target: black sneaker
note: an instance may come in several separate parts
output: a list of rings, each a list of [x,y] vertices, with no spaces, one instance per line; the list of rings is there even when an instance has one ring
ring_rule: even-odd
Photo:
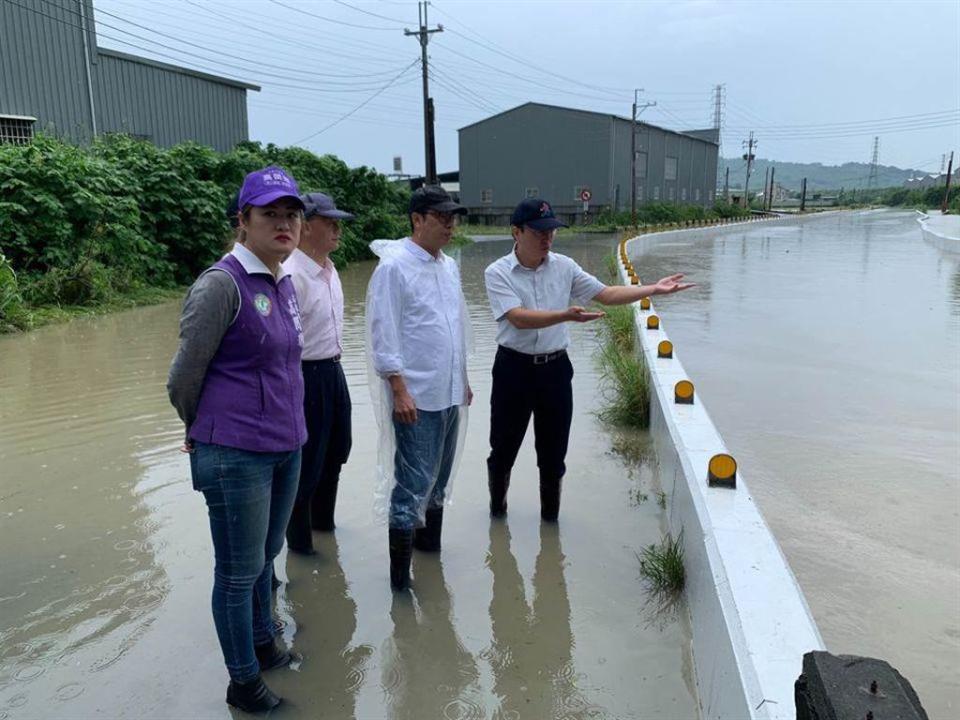
[[[260,713],[269,712],[281,704],[281,698],[271,691],[264,681],[259,673],[253,680],[242,683],[231,680],[228,686],[226,697],[226,702],[232,706],[249,713]]]

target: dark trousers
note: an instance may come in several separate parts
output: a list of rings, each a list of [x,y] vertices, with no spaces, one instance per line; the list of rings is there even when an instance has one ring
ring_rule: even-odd
[[[305,391],[304,409],[308,438],[302,449],[302,462],[297,494],[287,533],[288,542],[297,548],[311,547],[311,514],[325,517],[313,517],[313,524],[319,527],[328,524],[332,530],[334,509],[341,466],[347,461],[352,444],[351,411],[352,407],[347,383],[339,361],[320,360],[302,362]]]
[[[533,357],[500,346],[497,352],[492,372],[490,454],[487,461],[490,472],[496,476],[502,476],[511,470],[526,432],[532,413],[534,420],[534,429],[537,463],[542,477],[559,480],[565,473],[565,460],[573,411],[572,388],[573,367],[566,353],[541,364],[536,364]]]

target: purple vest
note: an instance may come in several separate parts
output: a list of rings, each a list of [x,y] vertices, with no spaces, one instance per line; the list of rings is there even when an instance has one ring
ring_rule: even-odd
[[[201,392],[196,418],[190,429],[190,438],[201,442],[260,452],[292,451],[301,447],[307,438],[303,410],[304,388],[301,370],[302,331],[294,287],[289,276],[282,278],[278,284],[267,274],[248,274],[234,255],[227,255],[211,267],[228,272],[235,280],[240,292],[240,308],[237,317],[227,330],[207,370]]]

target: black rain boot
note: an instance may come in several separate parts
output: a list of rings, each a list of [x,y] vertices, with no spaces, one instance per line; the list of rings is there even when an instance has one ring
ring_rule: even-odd
[[[226,697],[226,701],[229,705],[250,713],[262,713],[275,709],[281,702],[281,698],[271,691],[263,680],[259,673],[254,679],[241,683],[231,680],[228,686]]]
[[[310,504],[309,499],[303,499],[298,496],[295,502],[286,530],[286,539],[289,552],[302,555],[313,555],[317,553],[313,547],[310,523]]]
[[[331,532],[335,530],[334,514],[338,487],[339,474],[331,479],[323,478],[313,494],[311,501],[311,525],[313,530],[321,532]]]
[[[488,465],[488,484],[490,496],[490,514],[494,517],[503,517],[507,511],[507,506],[506,497],[510,481],[510,470],[502,474],[497,474],[490,470]]]
[[[268,643],[254,646],[255,653],[261,672],[263,672],[280,667],[288,666],[294,659],[294,655],[282,645],[278,638],[275,638]]]
[[[414,534],[413,546],[418,550],[424,552],[439,552],[441,549],[441,535],[443,516],[443,507],[426,509],[425,518],[426,524],[424,528],[417,529]]]
[[[541,475],[540,480],[541,516],[544,521],[551,522],[557,522],[559,513],[562,477],[556,478],[551,478],[547,476]]]
[[[410,585],[410,569],[414,531],[389,528],[390,579],[392,589],[396,591],[403,591],[408,589]]]

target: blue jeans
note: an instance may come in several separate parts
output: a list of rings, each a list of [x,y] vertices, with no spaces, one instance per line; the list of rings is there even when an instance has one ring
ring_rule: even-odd
[[[273,560],[282,548],[285,531],[297,491],[301,451],[273,453],[251,452],[219,445],[196,442],[190,458],[194,489],[202,492],[206,500],[215,554],[215,576],[212,597],[212,610],[217,633],[230,678],[241,683],[258,675],[259,669],[253,646],[271,642],[276,632],[273,623],[271,581]]]
[[[417,421],[411,424],[401,423],[394,419],[396,443],[395,462],[395,483],[391,495],[389,528],[411,530],[424,526],[424,516],[427,509],[442,507],[453,464],[458,437],[459,407],[454,406],[440,411],[429,411],[417,410]]]

